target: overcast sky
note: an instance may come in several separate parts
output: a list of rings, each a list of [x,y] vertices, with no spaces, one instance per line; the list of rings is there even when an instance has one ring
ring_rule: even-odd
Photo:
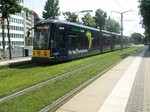
[[[85,10],[92,10],[94,11],[90,14],[94,15],[94,12],[99,8],[107,12],[107,16],[110,16],[114,19],[120,23],[120,19],[121,15],[118,13],[113,12],[115,11],[120,12],[124,12],[129,10],[133,10],[123,14],[123,15],[125,21],[123,22],[124,32],[125,35],[129,35],[134,32],[136,32],[143,33],[144,31],[139,23],[140,22],[140,18],[138,6],[138,0],[59,0],[59,4],[60,10],[61,12],[70,11],[79,13],[80,18],[81,17],[84,15],[78,12]],[[34,10],[36,12],[42,17],[42,11],[43,11],[46,0],[24,0],[24,5],[30,9]],[[61,18],[62,20],[62,17]]]

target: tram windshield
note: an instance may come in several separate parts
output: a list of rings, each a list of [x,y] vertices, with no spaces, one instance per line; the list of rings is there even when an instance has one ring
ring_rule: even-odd
[[[34,49],[48,49],[49,47],[49,40],[50,36],[51,26],[49,25],[39,25],[41,26],[36,26],[35,31],[34,42],[33,47],[34,45]]]

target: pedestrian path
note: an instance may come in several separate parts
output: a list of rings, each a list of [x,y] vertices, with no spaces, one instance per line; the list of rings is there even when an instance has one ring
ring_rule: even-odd
[[[141,103],[143,107],[143,105],[148,105],[150,101],[150,93],[147,91],[150,90],[150,87],[148,87],[150,79],[150,73],[147,69],[149,69],[150,66],[147,61],[145,62],[148,64],[143,64],[146,66],[141,65],[143,62],[144,57],[143,56],[146,50],[146,48],[137,56],[130,56],[104,74],[99,78],[83,90],[77,94],[65,104],[56,111],[57,112],[126,112],[133,112],[135,111],[132,110],[136,110],[136,106],[134,103],[136,104],[138,100],[137,100],[143,92],[146,100],[147,97],[147,101],[142,98],[140,99],[142,99],[139,104]],[[143,80],[144,87],[147,90],[143,89],[139,89],[141,86],[138,88],[133,86],[136,85],[136,76],[137,78],[139,72],[138,71],[141,66],[144,68],[140,71],[144,71],[146,70],[146,72],[142,72],[146,74],[147,74],[147,78],[138,78],[138,80]],[[140,110],[134,112],[136,112],[141,112],[144,110],[141,106],[141,111]],[[148,58],[148,60],[150,60],[150,56],[146,58]],[[149,108],[145,107],[145,110],[147,109]],[[137,96],[137,93],[139,97],[135,97]],[[145,101],[148,102],[145,104]],[[148,112],[149,111],[144,111],[144,112]],[[133,106],[129,105],[133,104]],[[141,91],[141,93],[138,92]]]
[[[145,50],[142,52],[141,52],[139,56],[135,58],[131,64],[121,78],[111,92],[100,108],[98,112],[124,112],[129,98],[133,83],[139,66],[141,62],[143,55],[144,57]]]
[[[12,64],[24,62],[30,61],[31,59],[31,57],[20,57],[18,58],[14,58],[10,60],[0,60],[0,66],[6,66]]]
[[[148,50],[145,54],[140,65],[136,75],[130,95],[126,109],[126,112],[134,112],[132,111],[139,112],[150,112],[150,50]]]

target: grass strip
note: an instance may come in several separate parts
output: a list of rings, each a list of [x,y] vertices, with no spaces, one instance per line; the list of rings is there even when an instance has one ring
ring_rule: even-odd
[[[64,95],[78,86],[84,82],[97,74],[106,68],[110,66],[120,58],[116,57],[115,58],[97,65],[86,70],[80,71],[67,77],[62,79],[62,80],[57,81],[52,84],[47,84],[44,86],[40,88],[27,93],[11,100],[5,102],[1,104],[0,105],[0,111],[23,112],[29,112],[38,111],[46,106]]]
[[[105,59],[109,57],[115,56],[116,54],[121,56],[125,56],[123,53],[127,52],[130,53],[140,48],[138,47],[130,47],[132,48],[124,49],[122,53],[122,51],[118,51],[106,53],[101,55],[97,55],[95,56],[82,59],[71,61],[66,63],[62,63],[57,65],[47,66],[39,66],[31,65],[31,69],[30,66],[24,67],[16,68],[15,67],[13,71],[7,72],[7,71],[2,75],[7,75],[7,77],[0,78],[0,98],[2,97],[13,93],[28,87],[46,80],[48,80],[55,77],[68,72],[76,69],[91,63],[93,63],[99,60]],[[18,72],[19,72],[19,74],[15,75],[13,75],[15,70]],[[21,69],[20,68],[24,70],[20,71],[19,70]],[[17,70],[18,68],[18,71]]]
[[[29,112],[38,111],[46,106],[64,95],[80,85],[81,84],[99,73],[107,68],[116,62],[124,58],[124,55],[126,55],[132,51],[125,52],[123,55],[117,55],[112,58],[107,61],[100,63],[85,70],[79,71],[69,76],[62,79],[51,84],[47,84],[44,86],[35,90],[29,92],[25,94],[12,99],[1,104],[0,105],[0,111],[4,111],[19,112]]]

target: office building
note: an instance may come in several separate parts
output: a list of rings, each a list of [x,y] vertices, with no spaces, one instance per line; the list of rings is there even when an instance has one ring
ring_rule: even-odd
[[[21,11],[21,13],[18,13],[11,15],[9,19],[10,23],[10,32],[11,46],[14,47],[21,47],[32,46],[33,42],[33,39],[34,33],[32,30],[30,37],[27,37],[27,33],[26,35],[27,30],[28,30],[34,26],[34,17],[32,11],[29,12],[25,11]],[[5,41],[5,47],[6,49],[9,45],[8,42],[7,27],[6,28],[7,23],[5,21],[5,29],[4,33]],[[4,48],[3,47],[2,42],[2,25],[0,25],[0,49]],[[21,3],[19,4],[23,6],[24,5],[24,1],[22,0],[20,0]],[[0,16],[1,18],[1,13]]]

